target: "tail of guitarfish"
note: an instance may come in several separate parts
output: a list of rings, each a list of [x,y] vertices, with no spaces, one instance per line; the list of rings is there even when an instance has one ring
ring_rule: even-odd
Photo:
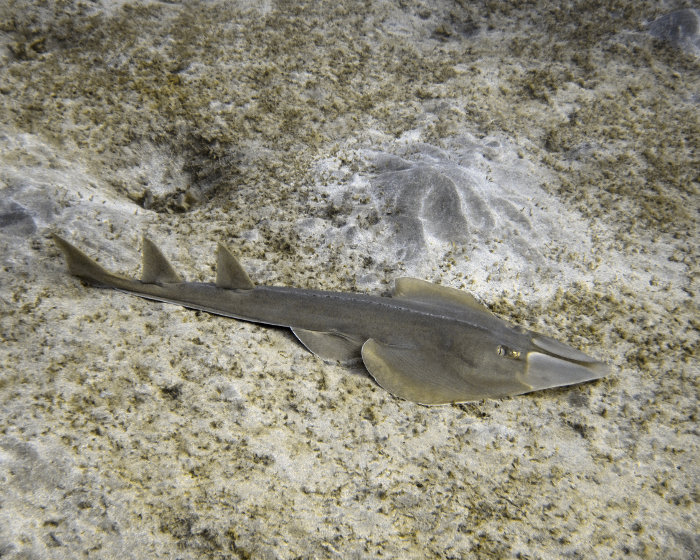
[[[53,234],[52,238],[65,255],[69,272],[73,275],[82,279],[93,286],[122,289],[132,289],[137,281],[115,274],[105,269],[87,255],[58,235]],[[143,270],[140,284],[173,284],[182,282],[182,279],[155,244],[146,237],[143,237]]]
[[[113,273],[105,269],[84,253],[67,241],[56,234],[52,234],[53,240],[65,255],[69,272],[74,275],[95,286],[128,290],[134,290],[138,284],[181,284],[183,280],[156,245],[147,237],[143,236],[143,270],[140,282]],[[221,288],[238,289],[253,289],[254,285],[243,268],[235,257],[223,245],[219,244],[217,254],[217,272],[216,285]]]
[[[119,280],[127,280],[110,272],[109,272],[88,256],[63,238],[56,234],[52,234],[51,237],[58,247],[63,253],[66,259],[68,269],[71,274],[82,279],[90,284],[101,287],[116,287],[120,284]]]

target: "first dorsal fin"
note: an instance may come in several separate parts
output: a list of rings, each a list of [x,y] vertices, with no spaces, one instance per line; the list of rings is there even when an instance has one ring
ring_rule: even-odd
[[[253,289],[255,286],[248,276],[246,272],[234,255],[226,248],[219,243],[217,254],[217,272],[216,283],[217,287],[228,289]]]
[[[144,283],[178,283],[183,282],[181,278],[156,245],[151,240],[144,236],[143,239],[143,271],[141,281]]]
[[[396,279],[395,287],[391,297],[435,305],[446,305],[451,307],[460,306],[464,306],[484,312],[492,313],[487,307],[475,299],[472,295],[467,292],[443,286],[415,278],[404,277]]]

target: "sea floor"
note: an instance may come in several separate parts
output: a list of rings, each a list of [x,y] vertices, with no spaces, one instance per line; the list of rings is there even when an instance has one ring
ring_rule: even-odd
[[[5,2],[0,9],[0,361],[0,556],[4,558],[219,558],[694,558],[700,549],[698,399],[698,165],[700,62],[690,21],[695,12],[647,25],[685,5],[651,0],[565,8],[543,0],[526,4],[481,2]],[[141,235],[149,235],[189,281],[213,281],[217,242],[231,248],[256,283],[387,294],[396,277],[411,276],[470,291],[502,318],[546,334],[609,362],[613,373],[600,381],[509,398],[429,408],[393,397],[374,383],[361,365],[348,367],[316,359],[287,330],[240,322],[87,286],[69,275],[50,233],[59,233],[112,270],[139,277]]]

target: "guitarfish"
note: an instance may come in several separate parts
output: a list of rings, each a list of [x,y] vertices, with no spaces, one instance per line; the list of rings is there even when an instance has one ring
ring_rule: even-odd
[[[610,372],[606,364],[554,339],[508,323],[493,314],[469,293],[413,278],[398,278],[391,297],[271,286],[256,286],[235,257],[220,244],[217,253],[217,275],[215,283],[185,282],[178,274],[152,241],[143,237],[143,273],[140,281],[110,273],[81,251],[57,235],[53,239],[66,256],[69,272],[94,286],[114,289],[146,298],[242,320],[290,328],[306,348],[323,359],[347,362],[360,358],[375,382],[395,396],[426,405],[436,405],[510,396],[553,387],[575,384],[603,377]]]

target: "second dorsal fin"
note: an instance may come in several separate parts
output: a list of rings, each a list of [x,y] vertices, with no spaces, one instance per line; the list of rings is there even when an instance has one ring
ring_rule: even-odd
[[[178,283],[183,282],[181,278],[156,245],[151,240],[144,236],[143,239],[143,249],[142,253],[143,259],[143,269],[141,281],[144,283]]]
[[[236,257],[227,249],[219,243],[217,253],[217,272],[216,283],[217,287],[228,289],[253,289],[255,286],[248,276]]]

